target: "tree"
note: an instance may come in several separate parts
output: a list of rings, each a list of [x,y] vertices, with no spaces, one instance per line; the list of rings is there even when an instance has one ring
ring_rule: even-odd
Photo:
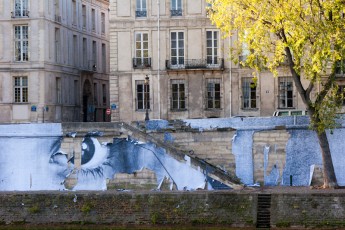
[[[268,68],[276,77],[277,71],[283,63],[287,65],[299,94],[307,109],[311,123],[311,128],[316,131],[322,154],[324,182],[325,188],[338,186],[333,166],[329,144],[326,133],[327,129],[337,128],[336,115],[341,106],[343,93],[339,93],[336,81],[336,73],[340,68],[339,64],[344,56],[345,40],[345,21],[344,16],[345,0],[208,0],[211,4],[210,19],[227,36],[237,35],[237,42],[231,50],[233,57],[239,57],[244,43],[249,52],[247,59],[242,63],[258,71]]]

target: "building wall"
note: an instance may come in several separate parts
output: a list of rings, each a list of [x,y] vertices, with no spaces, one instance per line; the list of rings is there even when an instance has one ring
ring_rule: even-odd
[[[93,101],[86,106],[95,111],[90,120],[100,121],[109,120],[105,115],[105,111],[109,104],[109,83],[108,79],[109,69],[109,47],[108,12],[109,2],[104,0],[91,1],[75,0],[75,11],[73,1],[63,0],[40,0],[36,1],[28,0],[27,14],[15,15],[14,0],[3,0],[0,6],[0,28],[1,32],[0,47],[1,54],[0,63],[0,111],[1,116],[0,122],[4,123],[29,122],[47,122],[82,121],[84,108],[83,99],[83,84],[86,78],[90,77],[93,86],[97,83],[91,92]],[[14,27],[18,25],[28,25],[28,60],[15,61]],[[16,76],[28,77],[28,100],[20,103],[16,102],[14,98],[14,80]],[[82,5],[86,5],[86,14],[87,25],[83,29],[82,22]],[[87,54],[83,53],[82,38],[87,40]],[[95,9],[95,30],[92,30],[92,9]],[[97,51],[96,55],[92,54],[92,41],[96,42]],[[104,14],[104,29],[102,29],[101,14]],[[83,65],[82,60],[86,54],[87,65]],[[98,59],[94,63],[93,59],[93,55]],[[103,89],[106,98],[103,102]],[[59,8],[55,3],[59,1]]]
[[[279,77],[291,77],[287,67],[282,65],[278,71],[278,77],[274,78],[270,72],[266,71],[260,72],[255,94],[250,97],[255,105],[244,108],[243,78],[253,78],[253,70],[242,66],[238,63],[230,61],[229,47],[236,45],[237,37],[236,33],[230,38],[223,39],[222,35],[207,17],[207,3],[203,0],[182,0],[182,16],[171,16],[171,0],[160,0],[159,29],[158,31],[158,6],[157,1],[147,0],[146,16],[140,17],[136,14],[136,1],[119,2],[118,0],[111,0],[110,5],[110,42],[111,46],[110,59],[110,79],[113,83],[110,87],[111,95],[110,102],[113,106],[112,115],[112,121],[120,121],[143,120],[145,116],[145,109],[140,110],[136,109],[136,96],[135,81],[144,79],[147,75],[150,79],[150,105],[149,114],[151,119],[165,119],[170,120],[175,119],[242,116],[271,116],[275,110],[281,109],[296,109],[303,110],[305,107],[298,94],[294,85],[290,96],[294,104],[285,108],[279,105]],[[207,59],[207,31],[218,31],[218,53],[217,57],[224,60],[224,68],[208,68],[195,65],[191,68],[187,67],[186,60],[200,61]],[[171,33],[176,31],[184,32],[184,53],[185,63],[184,67],[177,69],[167,67],[165,62],[171,60]],[[148,34],[148,57],[152,59],[150,66],[145,68],[134,68],[132,61],[135,56],[135,32],[143,32]],[[186,109],[176,111],[170,108],[172,95],[171,86],[171,80],[184,80],[186,89]],[[207,97],[206,86],[208,79],[219,79],[221,87],[220,92],[220,108],[214,109],[207,109]]]

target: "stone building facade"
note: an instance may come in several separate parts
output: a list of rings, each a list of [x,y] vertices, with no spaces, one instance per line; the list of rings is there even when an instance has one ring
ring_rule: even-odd
[[[110,120],[106,115],[106,109],[109,104],[109,61],[109,35],[108,28],[109,0],[1,0],[0,5],[0,123],[35,122],[91,121],[103,121]]]
[[[112,110],[112,121],[120,121],[143,120],[147,109],[150,119],[167,119],[206,118],[240,116],[271,116],[277,110],[304,110],[304,106],[293,83],[290,72],[286,66],[282,65],[276,78],[268,71],[258,73],[259,79],[255,86],[252,81],[253,70],[230,61],[229,48],[236,43],[236,35],[231,38],[223,39],[223,35],[209,20],[207,14],[208,3],[204,0],[130,0],[126,1],[110,0],[110,103]],[[238,60],[243,60],[246,56],[245,50]],[[146,76],[150,80],[145,83]]]

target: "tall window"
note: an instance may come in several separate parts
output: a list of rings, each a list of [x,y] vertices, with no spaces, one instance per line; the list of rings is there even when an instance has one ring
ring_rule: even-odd
[[[78,59],[79,61],[78,56],[79,58],[78,40],[77,35],[73,35],[73,64],[76,66],[78,66]]]
[[[94,41],[92,43],[92,70],[95,71],[97,70],[97,43],[98,42]]]
[[[77,25],[77,7],[76,0],[72,0],[72,15],[73,13],[72,18],[73,16],[72,20],[73,18],[72,23],[73,25]]]
[[[171,0],[171,16],[182,16],[182,0]]]
[[[253,78],[242,78],[242,108],[245,109],[252,109],[257,108],[256,91],[256,86],[252,79]]]
[[[74,104],[77,105],[79,104],[79,82],[78,80],[74,80],[74,89],[73,87],[74,93]]]
[[[145,81],[143,81],[139,80],[141,81],[136,81],[136,110],[141,110],[150,109],[150,87],[149,85],[145,85]]]
[[[106,45],[104,44],[102,44],[102,69],[105,74],[106,70],[106,63],[107,65],[106,58]]]
[[[97,105],[98,105],[98,87],[97,83],[94,83],[94,104]]]
[[[103,105],[106,105],[107,103],[107,95],[106,84],[102,84],[102,99]]]
[[[28,61],[28,44],[29,46],[28,37],[28,27],[29,26],[25,25],[14,26],[15,39],[14,37],[15,43],[15,61]]]
[[[135,34],[135,55],[134,66],[145,66],[149,64],[148,55],[148,33],[144,33],[138,32],[136,33]]]
[[[341,75],[344,76],[345,72],[345,60],[340,60],[336,62],[335,72],[337,75]]]
[[[56,102],[57,104],[61,104],[62,102],[62,91],[61,78],[57,77],[56,80]]]
[[[207,64],[209,65],[213,65],[218,64],[218,32],[216,31],[208,31],[206,32],[207,54]]]
[[[87,46],[87,39],[85,38],[83,38],[83,45],[82,43],[83,47],[83,66],[86,67],[88,66],[87,59],[88,61],[87,57],[88,53]]]
[[[59,28],[55,28],[55,60],[58,64],[60,60],[61,42],[60,31],[60,29]]]
[[[147,13],[146,0],[136,0],[136,17],[146,17],[147,15]]]
[[[105,22],[105,13],[101,13],[101,33],[104,34],[105,34],[105,27],[106,29]]]
[[[339,86],[338,91],[341,96],[342,94],[342,104],[344,107],[345,103],[345,85],[339,85],[338,88]]]
[[[293,101],[293,81],[291,77],[279,77],[279,108],[291,108],[294,106]]]
[[[185,85],[185,81],[183,80],[172,80],[171,83],[171,90],[172,94],[171,103],[171,109],[174,110],[181,110],[186,109],[186,98]]]
[[[86,5],[82,5],[82,26],[85,30],[86,26],[86,20],[87,22],[86,17]]]
[[[207,96],[207,109],[220,109],[221,107],[221,90],[220,83],[221,83],[220,79],[207,79],[207,90],[206,88]]]
[[[14,77],[14,102],[17,103],[24,103],[28,102],[28,78],[26,77]]]
[[[96,16],[95,9],[92,9],[91,12],[92,28],[93,29],[91,30],[95,32],[96,28]]]
[[[27,17],[29,16],[28,5],[28,0],[15,0],[14,15],[11,16],[16,17]]]
[[[55,21],[57,22],[61,22],[60,7],[60,0],[54,0],[55,14]]]
[[[171,32],[171,65],[173,66],[184,65],[184,32]]]

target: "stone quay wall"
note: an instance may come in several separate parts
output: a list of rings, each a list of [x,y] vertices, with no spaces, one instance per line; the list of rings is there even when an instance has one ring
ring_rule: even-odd
[[[239,192],[220,191],[168,192],[143,192],[139,193],[131,192],[66,192],[0,193],[0,225],[26,225],[51,224],[60,225],[77,224],[86,225],[99,224],[117,226],[140,226],[145,227],[156,226],[204,226],[244,227],[255,228],[256,223],[258,194],[263,192],[259,190],[247,190]],[[344,215],[345,205],[345,192],[341,190],[334,190],[329,193],[323,191],[307,190],[310,192],[288,192],[282,188],[283,192],[271,194],[270,212],[271,216],[270,222],[272,228],[326,228],[333,227],[340,228],[345,227]]]

